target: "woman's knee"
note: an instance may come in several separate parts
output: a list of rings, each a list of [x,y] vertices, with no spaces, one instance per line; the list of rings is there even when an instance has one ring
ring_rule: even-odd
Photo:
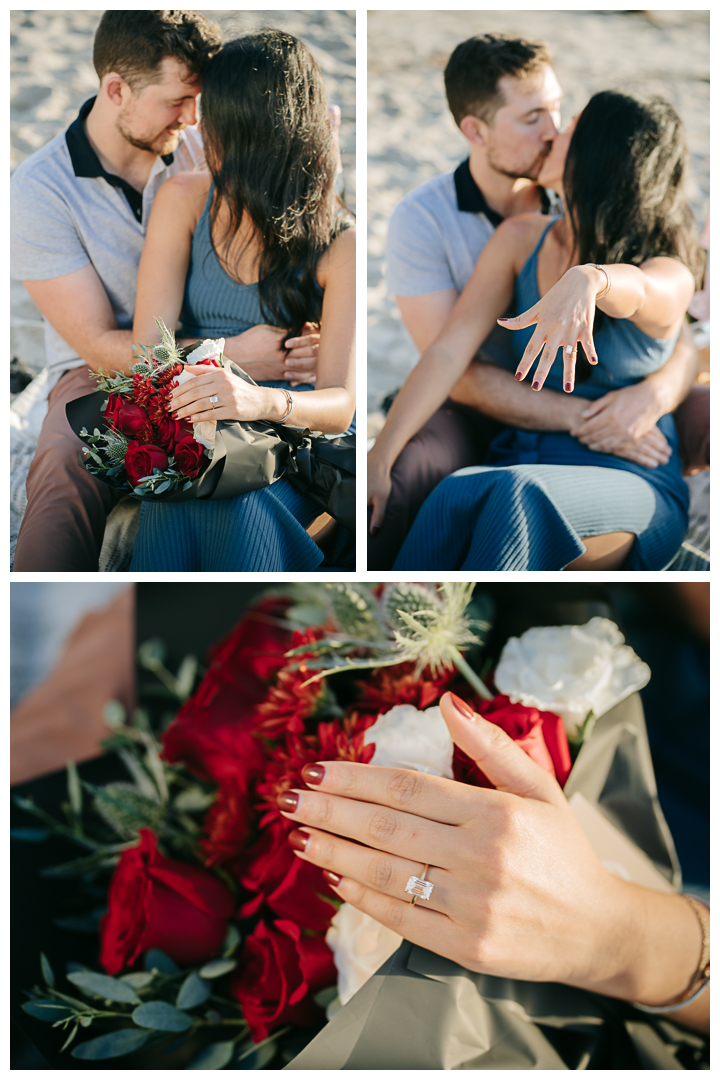
[[[622,531],[581,538],[587,550],[580,556],[564,568],[569,571],[580,570],[613,570],[622,569],[635,540],[635,534]]]

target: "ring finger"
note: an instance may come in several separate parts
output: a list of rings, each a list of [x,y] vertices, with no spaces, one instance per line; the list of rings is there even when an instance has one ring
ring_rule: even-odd
[[[298,857],[314,864],[338,878],[349,878],[380,893],[411,903],[413,896],[404,890],[411,876],[420,878],[425,867],[417,862],[353,843],[318,830],[304,827],[292,831],[288,841]],[[447,871],[430,866],[425,878],[433,884],[431,895],[427,900],[416,898],[417,905],[448,914],[447,898],[450,876]]]
[[[574,387],[574,380],[577,350],[577,341],[573,344],[568,344],[563,347],[563,384],[565,392],[569,393],[573,391]]]
[[[175,413],[175,418],[179,420],[189,416],[195,421],[199,413],[213,412],[222,407],[219,403],[217,394],[210,397],[201,398],[183,407]],[[211,399],[215,397],[215,402]]]

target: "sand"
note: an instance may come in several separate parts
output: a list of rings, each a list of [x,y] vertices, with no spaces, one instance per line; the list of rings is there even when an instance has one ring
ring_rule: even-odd
[[[387,219],[402,195],[439,173],[453,168],[467,156],[464,142],[445,105],[442,70],[455,44],[475,34],[493,31],[548,41],[555,58],[555,67],[565,94],[563,114],[567,120],[597,91],[610,88],[661,94],[672,102],[686,125],[691,159],[690,199],[700,223],[704,220],[709,190],[709,48],[708,11],[681,12],[469,11],[371,11],[368,15],[368,412],[373,414],[386,394],[398,388],[418,356],[383,285],[383,266]],[[381,419],[369,416],[370,434]]]
[[[92,41],[102,11],[41,11],[11,11],[11,170],[72,122],[82,103],[97,91],[97,79],[92,63]],[[341,145],[348,201],[354,209],[356,160],[355,155],[355,15],[353,11],[204,11],[221,25],[226,40],[246,31],[268,26],[283,28],[305,40],[325,75],[329,100],[342,109]],[[41,317],[20,282],[12,282],[11,352],[36,372],[41,370],[45,362]]]

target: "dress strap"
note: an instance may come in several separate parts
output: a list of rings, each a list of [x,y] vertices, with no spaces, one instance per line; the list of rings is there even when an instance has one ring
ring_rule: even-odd
[[[560,219],[559,217],[555,217],[549,222],[543,230],[538,241],[527,262],[526,265],[536,259],[539,252],[549,231]]]

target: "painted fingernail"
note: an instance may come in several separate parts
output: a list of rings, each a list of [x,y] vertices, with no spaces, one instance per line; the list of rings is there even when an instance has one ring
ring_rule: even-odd
[[[298,830],[293,830],[288,837],[288,843],[293,850],[301,852],[304,852],[310,840],[310,836],[305,832]]]
[[[508,317],[497,318],[497,322],[504,323],[512,320]]]
[[[517,381],[521,381],[523,377],[521,371],[517,371],[514,376]]]
[[[532,389],[535,390],[539,390],[540,388],[540,384],[538,381],[534,381],[532,385]]]
[[[450,692],[452,702],[456,710],[467,719],[474,721],[475,717],[475,714],[471,707],[464,701],[454,694],[455,693]]]
[[[342,881],[342,876],[338,875],[331,871],[323,869],[322,875],[326,881],[334,887],[338,887]]]
[[[296,811],[299,803],[299,794],[292,791],[284,791],[277,798],[277,804],[278,808],[284,811],[292,813]]]
[[[307,783],[318,786],[321,784],[326,772],[325,766],[317,763],[305,765],[301,772],[302,779]]]
[[[598,358],[595,356],[591,356],[590,358],[590,362],[593,364],[597,364],[598,362]]]
[[[567,392],[571,392],[572,390],[572,384],[568,382],[568,383],[565,384],[565,391]]]

